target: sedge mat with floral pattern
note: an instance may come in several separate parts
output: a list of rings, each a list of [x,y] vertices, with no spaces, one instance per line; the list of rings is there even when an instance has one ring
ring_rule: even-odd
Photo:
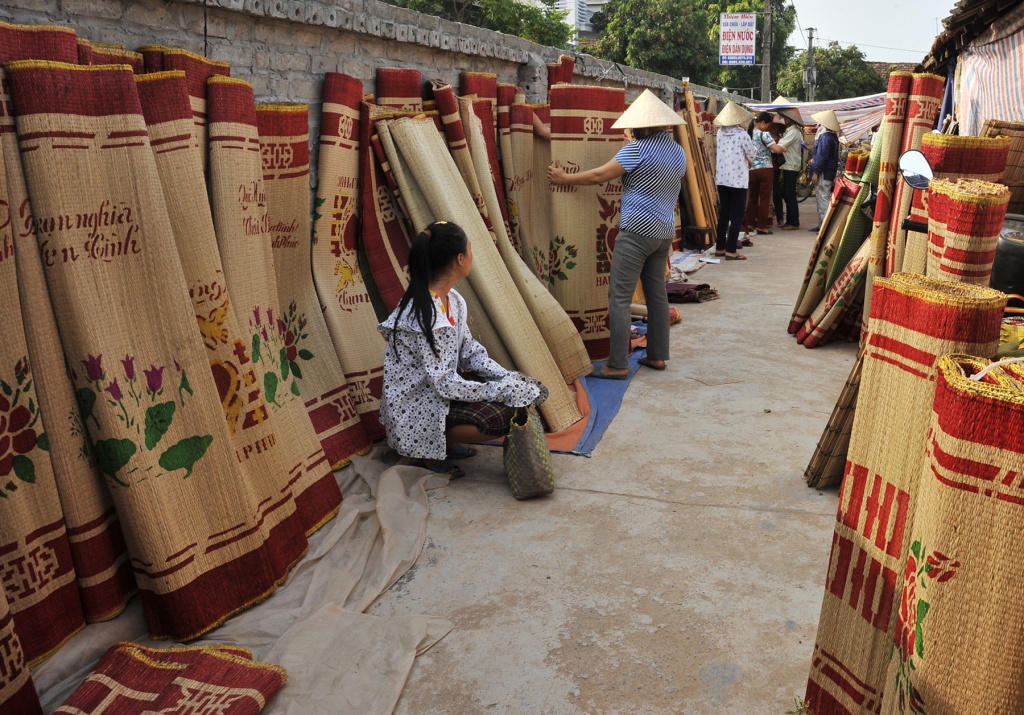
[[[0,715],[42,715],[42,711],[32,677],[26,660],[24,651],[14,623],[4,591],[4,587],[0,583],[0,643],[4,644],[5,666],[0,673]]]
[[[887,686],[886,675],[898,608],[897,576],[909,550],[906,529],[912,523],[918,484],[925,456],[929,409],[935,397],[935,362],[946,352],[967,352],[983,355],[995,355],[1006,296],[990,288],[902,273],[876,280],[856,411],[840,498],[806,698],[815,715],[828,715],[876,712]]]
[[[7,65],[25,171],[61,339],[69,365],[85,369],[72,375],[96,458],[117,506],[151,634],[184,640],[197,637],[273,591],[306,548],[305,535],[289,494],[250,483],[239,467],[179,261],[133,73],[124,64],[89,67],[28,60]],[[140,368],[129,380],[129,359]]]

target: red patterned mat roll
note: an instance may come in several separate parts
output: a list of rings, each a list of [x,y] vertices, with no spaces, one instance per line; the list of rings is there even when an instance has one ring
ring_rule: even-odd
[[[610,349],[610,331],[608,319],[608,290],[614,241],[618,231],[619,208],[623,189],[619,180],[595,186],[551,186],[551,224],[547,236],[551,246],[542,269],[555,296],[576,325],[593,360],[607,359]],[[551,89],[551,156],[571,173],[601,166],[614,156],[624,143],[623,132],[611,127],[624,110],[624,89],[590,86],[558,85]],[[535,179],[547,183],[540,174]]]
[[[1019,654],[1024,647],[1024,624],[1015,616],[1024,579],[1015,549],[1006,548],[1019,535],[1024,494],[1021,485],[1021,468],[1024,462],[1024,372],[1019,365],[991,366],[988,360],[965,355],[946,355],[938,360],[937,382],[913,526],[907,531],[910,548],[899,578],[902,593],[882,712],[954,715],[961,713],[1018,713],[1024,706],[1024,685],[1019,672]]]
[[[372,440],[382,439],[385,433],[378,417],[383,380],[383,342],[376,328],[378,321],[369,297],[357,256],[360,216],[357,210],[361,179],[359,171],[360,106],[362,94],[362,81],[342,74],[328,72],[325,77],[318,170],[319,180],[314,218],[312,259],[314,280],[329,333],[351,388],[352,397],[368,437]]]
[[[489,101],[492,107],[492,132],[496,137],[497,125],[497,105],[498,89],[497,76],[492,73],[463,71],[460,76],[460,95],[464,97],[475,95],[477,99],[484,99]]]
[[[99,712],[127,715],[144,715],[148,713],[207,713],[221,715],[258,715],[275,693],[283,687],[287,679],[286,670],[276,665],[254,662],[248,652],[217,647],[180,648],[167,650],[146,648],[130,643],[119,643],[110,647],[84,681],[55,712],[70,715]]]
[[[70,380],[36,238],[32,210],[27,192],[12,112],[4,111],[0,117],[0,143],[3,149],[8,205],[17,208],[15,220],[20,229],[12,234],[17,265],[17,280],[37,402],[41,413],[54,416],[47,425],[49,452],[71,549],[83,610],[88,621],[103,621],[118,615],[136,590],[119,521],[104,480],[90,452],[85,429]],[[73,60],[71,49],[74,34],[62,27],[24,27],[0,24],[0,63],[20,59]],[[3,106],[9,110],[8,84],[5,79],[0,84]]]
[[[995,355],[1006,296],[992,289],[901,273],[875,282],[862,375],[833,539],[817,636],[807,691],[810,708],[816,715],[876,713],[889,686],[885,679],[899,604],[898,576],[911,547],[907,531],[913,521],[919,478],[924,463],[929,410],[935,396],[935,366],[939,356],[948,352],[968,352],[983,355]]]
[[[299,448],[308,454],[303,475],[293,485],[297,505],[307,535],[336,515],[342,497],[330,469],[332,455],[327,453],[331,432],[329,423],[321,430],[312,418],[314,409],[305,408],[290,355],[298,349],[286,336],[290,329],[294,339],[294,318],[280,302],[272,253],[266,191],[264,186],[253,89],[248,83],[224,77],[212,77],[209,82],[211,131],[210,158],[211,203],[218,244],[228,286],[238,307],[238,314],[247,320],[252,359],[265,369],[263,388],[268,404],[287,413],[282,418],[301,421],[302,410],[307,413],[320,444],[304,429],[298,429]]]
[[[494,133],[484,132],[483,137],[485,143],[489,170],[488,175],[479,177],[479,181],[491,181],[497,198],[498,215],[491,216],[491,221],[503,223],[511,242],[512,238],[504,181],[502,177],[497,145]],[[494,103],[486,100],[473,100],[472,105],[472,110],[481,121],[485,128],[489,123],[496,123],[495,107]],[[518,251],[518,244],[513,241],[513,247]]]
[[[139,53],[125,50],[123,45],[96,43],[81,39],[77,39],[78,63],[84,65],[123,64],[128,64],[136,74],[144,73],[144,63],[143,56]]]
[[[423,109],[422,98],[422,83],[420,71],[415,69],[394,67],[382,67],[377,69],[376,78],[376,104],[406,111],[419,111]]]
[[[300,522],[287,511],[291,498],[258,493],[240,471],[188,295],[131,70],[120,66],[85,67],[43,62],[21,62],[8,65],[21,149],[34,212],[40,250],[64,348],[95,457],[119,510],[151,634],[157,637],[195,638],[272,592],[306,548]]]
[[[889,226],[893,211],[899,157],[904,127],[907,115],[907,103],[913,74],[906,72],[891,72],[889,77],[885,112],[877,140],[881,143],[879,168],[873,226],[871,236],[871,249],[865,281],[865,309],[862,324],[862,340],[866,330],[872,295],[873,282],[876,277],[886,275],[886,261]]]
[[[356,410],[342,367],[330,338],[313,282],[310,261],[312,251],[309,196],[309,145],[307,104],[271,104],[258,105],[256,115],[260,141],[269,230],[280,305],[285,306],[277,324],[278,333],[283,333],[282,369],[286,364],[297,377],[300,391],[332,465],[336,469],[348,464],[353,456],[367,453],[370,444]]]
[[[42,715],[42,711],[23,650],[4,592],[3,584],[0,584],[0,650],[3,654],[4,667],[0,669],[0,715]]]
[[[1010,197],[1010,190],[1004,186],[983,181],[938,179],[932,181],[929,190],[928,221],[929,231],[928,276],[988,286],[996,249]]]

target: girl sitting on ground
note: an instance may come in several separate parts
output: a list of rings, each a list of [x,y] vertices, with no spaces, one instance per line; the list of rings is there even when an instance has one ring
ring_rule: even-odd
[[[389,446],[405,457],[417,459],[433,471],[457,478],[466,474],[450,460],[473,456],[477,451],[462,444],[483,442],[507,435],[515,409],[544,401],[548,392],[541,383],[518,372],[510,372],[489,358],[485,349],[473,339],[468,326],[466,302],[453,286],[470,273],[473,259],[472,248],[463,230],[454,223],[439,221],[428,225],[412,242],[409,261],[410,284],[395,311],[377,328],[385,340],[384,379],[380,413]]]

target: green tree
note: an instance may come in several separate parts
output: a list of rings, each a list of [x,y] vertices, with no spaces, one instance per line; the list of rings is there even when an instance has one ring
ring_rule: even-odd
[[[753,94],[759,101],[770,102],[777,93],[773,90],[782,71],[796,53],[796,49],[787,43],[796,26],[796,11],[791,0],[772,0],[772,32],[771,85],[768,91],[773,95],[762,99],[758,90]],[[727,2],[708,2],[707,10],[711,21],[710,35],[716,55],[719,42],[720,31],[719,14],[725,12],[751,12],[764,13],[764,0],[731,0]],[[739,88],[761,87],[761,66],[723,66],[720,70],[717,85],[734,89]],[[758,63],[762,63],[763,39],[762,41],[763,15],[758,15],[758,24],[757,51],[755,59]]]
[[[824,101],[862,96],[885,91],[887,83],[865,60],[864,54],[853,44],[844,49],[834,40],[826,47],[815,49],[816,83],[815,100]],[[789,97],[798,97],[803,101],[806,96],[803,79],[808,53],[804,51],[789,61],[780,75],[778,84],[781,92]]]
[[[573,36],[574,30],[563,21],[568,13],[554,9],[554,0],[537,0],[539,5],[515,0],[478,0],[474,2],[463,0],[388,0],[393,4],[419,12],[516,36],[548,46],[565,47]]]
[[[636,68],[676,77],[689,76],[694,83],[703,84],[718,78],[717,52],[711,47],[709,36],[709,17],[705,5],[694,0],[611,0],[597,18],[597,24],[603,31],[593,50],[594,55],[603,59],[626,64]]]

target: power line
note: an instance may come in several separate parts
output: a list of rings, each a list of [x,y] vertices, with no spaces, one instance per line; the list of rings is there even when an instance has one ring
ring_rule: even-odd
[[[859,47],[867,47],[877,49],[881,49],[914,53],[922,56],[926,55],[928,51],[913,50],[902,48],[898,48],[882,46],[878,46],[864,43],[843,41],[819,37],[819,40],[831,42],[837,42],[838,44],[851,45],[855,45]]]

